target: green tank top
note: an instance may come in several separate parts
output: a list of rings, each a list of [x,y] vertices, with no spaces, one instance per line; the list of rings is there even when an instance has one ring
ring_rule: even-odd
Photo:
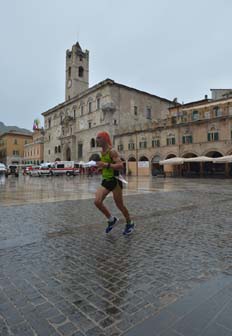
[[[111,179],[115,176],[114,171],[114,169],[112,168],[103,168],[102,171],[102,178],[106,180],[110,180]],[[101,155],[101,161],[104,162],[109,163],[113,163],[113,161],[110,155],[110,151],[106,152],[108,153],[102,154]]]

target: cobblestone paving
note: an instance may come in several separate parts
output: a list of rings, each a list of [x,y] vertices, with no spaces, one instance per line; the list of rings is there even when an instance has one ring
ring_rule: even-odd
[[[163,192],[161,186],[152,192],[125,196],[126,203],[133,214],[137,225],[134,234],[128,237],[122,236],[123,220],[107,237],[104,232],[104,218],[96,210],[91,199],[45,203],[27,204],[15,206],[0,206],[0,228],[1,232],[0,245],[0,335],[45,336],[65,335],[80,336],[120,336],[128,330],[172,303],[191,289],[223,272],[232,275],[232,180],[188,181],[175,180],[169,191]],[[107,198],[107,204],[113,208],[116,215],[121,216],[112,203],[112,198]]]

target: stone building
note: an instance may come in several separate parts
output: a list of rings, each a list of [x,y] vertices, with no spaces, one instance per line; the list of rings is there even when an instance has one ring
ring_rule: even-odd
[[[151,129],[159,120],[167,115],[169,107],[174,106],[173,102],[167,99],[120,84],[110,79],[107,79],[89,88],[89,52],[82,50],[78,42],[73,47],[66,52],[66,78],[65,101],[41,114],[44,116],[45,133],[44,152],[44,161],[46,162],[58,159],[65,160],[87,161],[95,157],[99,154],[99,148],[97,148],[95,140],[98,132],[104,130],[108,131],[114,140],[116,134],[123,134],[126,129],[128,133],[134,130]],[[123,143],[119,140],[117,147],[124,159]]]
[[[0,135],[0,162],[2,162],[8,165],[10,164],[14,164],[16,165],[20,164],[24,164],[24,145],[29,143],[32,142],[32,135],[26,133],[14,131],[12,130],[13,131],[6,132]]]
[[[44,130],[42,129],[36,129],[35,131],[34,129],[32,136],[32,140],[31,142],[24,145],[24,163],[27,164],[35,164],[40,165],[38,164],[43,163],[44,157]]]
[[[128,167],[133,174],[144,175],[156,174],[164,169],[167,175],[175,176],[180,174],[188,176],[219,175],[231,175],[231,164],[227,163],[195,162],[194,161],[187,164],[160,166],[159,161],[173,157],[190,158],[204,156],[214,158],[232,154],[232,101],[231,90],[223,90],[223,96],[219,95],[221,90],[212,90],[212,99],[205,98],[199,101],[181,105],[181,103],[169,108],[168,114],[166,118],[152,123],[149,128],[147,124],[140,128],[135,127],[130,130],[122,129],[116,134],[115,139],[116,146],[122,149],[121,154],[128,163]],[[221,97],[216,99],[214,97]]]

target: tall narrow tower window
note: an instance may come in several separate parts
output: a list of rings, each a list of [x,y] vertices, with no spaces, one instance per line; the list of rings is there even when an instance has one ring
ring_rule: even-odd
[[[80,66],[78,69],[78,73],[79,77],[83,77],[84,71],[83,67]]]
[[[71,75],[71,67],[69,67],[68,70],[68,76],[70,79]]]

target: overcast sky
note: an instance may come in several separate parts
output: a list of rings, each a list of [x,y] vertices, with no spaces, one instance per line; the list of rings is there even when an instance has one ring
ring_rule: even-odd
[[[172,100],[176,96],[179,102],[186,102],[202,99],[206,93],[211,97],[210,88],[232,88],[232,69],[231,65],[232,53],[231,33],[232,29],[232,0],[100,0],[96,1],[78,0],[0,0],[1,9],[0,14],[0,120],[9,126],[14,125],[32,130],[34,118],[39,118],[43,126],[41,113],[64,101],[65,89],[65,52],[78,40],[83,49],[88,49],[90,53],[90,87],[108,77],[120,83]]]

